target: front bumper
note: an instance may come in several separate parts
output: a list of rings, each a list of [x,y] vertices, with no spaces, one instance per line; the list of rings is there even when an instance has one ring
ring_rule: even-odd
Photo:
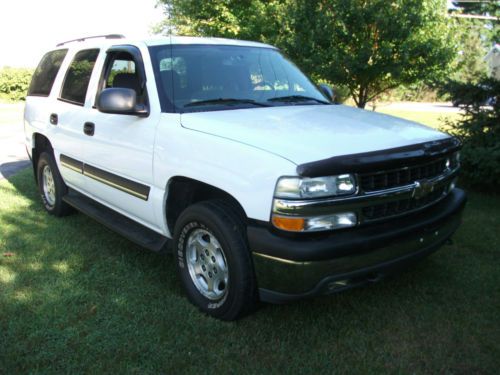
[[[454,189],[447,197],[437,204],[418,213],[395,219],[382,223],[311,237],[285,237],[274,233],[268,228],[253,226],[248,226],[248,237],[259,287],[261,300],[278,303],[311,296],[331,293],[378,280],[389,274],[407,266],[437,250],[455,232],[461,221],[461,216],[466,200],[466,195],[461,189]]]

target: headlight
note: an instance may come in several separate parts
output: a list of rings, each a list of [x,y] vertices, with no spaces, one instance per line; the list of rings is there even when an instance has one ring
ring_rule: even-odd
[[[301,215],[301,212],[297,212],[292,216],[280,214],[279,209],[275,206],[278,201],[286,203],[287,200],[304,199],[315,199],[327,197],[333,197],[353,195],[357,192],[355,177],[350,174],[343,174],[341,175],[311,178],[289,177],[283,177],[278,180],[275,190],[275,199],[273,206],[272,222],[275,227],[285,231],[296,232],[313,232],[338,229],[356,226],[358,221],[356,212],[336,212],[326,215]]]
[[[356,191],[356,184],[354,176],[350,174],[343,174],[343,175],[323,177],[308,178],[290,177],[283,177],[278,180],[275,191],[275,197],[280,198],[304,199],[311,198],[316,198],[332,196],[340,196],[354,194]]]

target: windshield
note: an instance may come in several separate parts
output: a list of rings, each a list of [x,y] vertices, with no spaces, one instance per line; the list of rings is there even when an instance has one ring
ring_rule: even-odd
[[[292,105],[330,104],[316,87],[298,68],[275,49],[255,47],[208,45],[163,45],[150,48],[157,83],[163,110],[169,112],[194,112],[259,107]]]

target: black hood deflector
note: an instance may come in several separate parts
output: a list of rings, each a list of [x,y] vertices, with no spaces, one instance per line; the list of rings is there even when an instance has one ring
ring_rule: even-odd
[[[439,157],[451,154],[461,148],[461,143],[456,137],[451,137],[440,140],[427,142],[401,147],[364,153],[339,156],[334,157],[313,162],[305,163],[297,166],[297,172],[299,176],[306,177],[316,177],[347,173],[358,173],[371,172],[379,170],[388,170],[404,166],[410,166],[427,162]]]

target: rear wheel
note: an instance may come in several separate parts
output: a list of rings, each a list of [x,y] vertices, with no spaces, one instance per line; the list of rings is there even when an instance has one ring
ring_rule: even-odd
[[[224,320],[234,320],[253,310],[257,302],[257,290],[251,258],[246,242],[245,230],[240,219],[232,207],[224,201],[215,200],[198,203],[187,208],[180,216],[176,223],[174,240],[176,245],[177,265],[181,281],[190,301],[203,311],[214,317]]]
[[[37,178],[39,191],[45,208],[48,213],[57,216],[64,216],[72,212],[72,210],[70,206],[62,200],[63,196],[67,193],[67,188],[59,172],[53,155],[43,151],[39,156],[37,168]]]

